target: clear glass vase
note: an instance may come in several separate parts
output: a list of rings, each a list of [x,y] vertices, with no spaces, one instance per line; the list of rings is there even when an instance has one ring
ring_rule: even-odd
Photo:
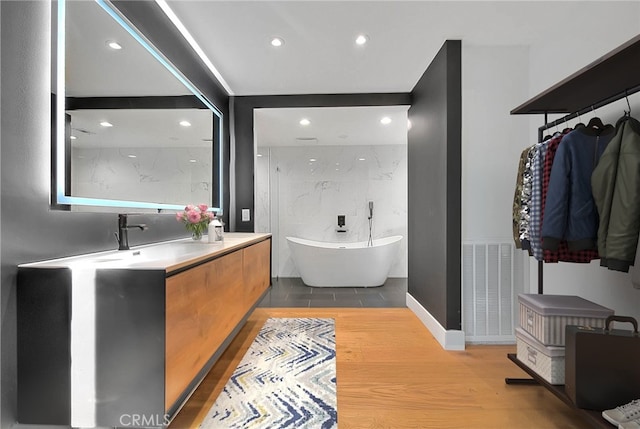
[[[196,231],[192,231],[192,238],[194,241],[198,241],[202,239],[203,235],[202,231],[198,230]]]

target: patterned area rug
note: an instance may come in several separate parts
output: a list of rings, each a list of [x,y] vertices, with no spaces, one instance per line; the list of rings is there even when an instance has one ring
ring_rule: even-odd
[[[204,429],[282,429],[286,428],[305,429],[324,429],[337,428],[336,374],[335,353],[335,319],[307,318],[270,318],[266,322],[214,404],[200,427]]]

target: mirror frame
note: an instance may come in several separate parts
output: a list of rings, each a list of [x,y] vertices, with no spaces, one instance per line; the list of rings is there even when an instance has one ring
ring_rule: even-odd
[[[54,64],[56,94],[52,94],[52,167],[51,204],[52,208],[69,210],[71,206],[86,206],[135,209],[174,210],[184,210],[184,204],[173,204],[71,196],[70,183],[70,142],[68,134],[68,128],[65,123],[66,102],[65,73],[65,52],[66,0],[57,0],[57,31],[52,36],[55,42],[56,57]],[[105,0],[94,0],[103,9],[157,60],[163,66],[213,113],[213,143],[211,209],[215,211],[223,211],[223,114],[175,67],[123,16]],[[64,93],[65,97],[57,96]]]

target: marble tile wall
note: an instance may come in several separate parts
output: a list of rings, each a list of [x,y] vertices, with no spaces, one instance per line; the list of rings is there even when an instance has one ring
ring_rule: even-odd
[[[406,145],[271,147],[259,147],[256,165],[256,200],[255,223],[257,232],[271,232],[274,237],[273,272],[281,277],[299,277],[292,261],[285,236],[293,236],[320,241],[339,242],[366,242],[369,236],[368,203],[373,200],[374,206],[372,234],[373,239],[395,235],[403,235],[400,253],[392,267],[389,277],[407,277],[407,162]],[[338,234],[337,230],[337,215],[345,215],[347,232]]]
[[[211,203],[211,183],[212,153],[210,148],[196,147],[187,148],[179,147],[145,148],[74,148],[72,152],[72,195],[76,196],[170,203],[190,204]]]

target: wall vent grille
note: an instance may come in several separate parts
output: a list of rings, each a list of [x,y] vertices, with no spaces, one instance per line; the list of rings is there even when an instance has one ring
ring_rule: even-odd
[[[463,327],[467,342],[476,343],[515,343],[514,329],[518,321],[518,308],[517,295],[524,292],[524,253],[511,243],[463,243],[463,250],[462,296],[463,302]]]

